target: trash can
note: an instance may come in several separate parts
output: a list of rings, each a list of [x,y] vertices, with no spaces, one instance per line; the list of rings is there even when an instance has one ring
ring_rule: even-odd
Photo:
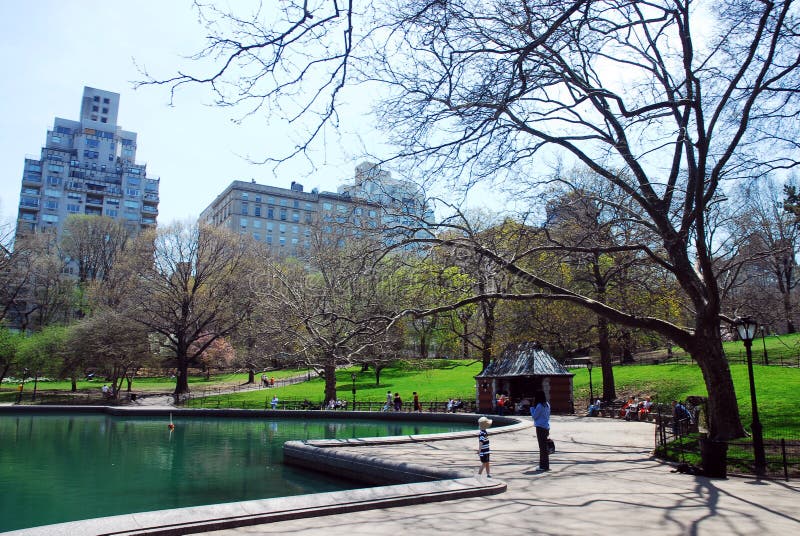
[[[719,441],[701,437],[700,442],[701,459],[704,475],[713,478],[727,478],[727,450],[728,446],[725,441]]]

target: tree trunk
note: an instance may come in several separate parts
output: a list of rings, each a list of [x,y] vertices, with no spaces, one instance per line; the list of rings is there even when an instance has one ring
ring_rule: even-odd
[[[248,369],[248,377],[247,384],[254,384],[255,382],[255,369],[251,367],[249,368]]]
[[[786,321],[786,329],[787,334],[791,334],[796,332],[792,317],[792,312],[791,295],[788,291],[783,294],[783,304],[784,314]]]
[[[600,354],[600,360],[603,386],[602,395],[603,401],[610,402],[616,398],[614,377],[613,372],[612,358],[609,339],[608,320],[603,317],[598,317],[598,347]]]
[[[185,357],[181,358],[178,358],[178,363],[176,369],[176,387],[174,393],[176,395],[184,394],[189,392],[188,379],[188,363]]]
[[[704,319],[698,315],[696,329],[691,348],[687,349],[698,364],[703,374],[708,394],[708,404],[707,413],[708,417],[709,437],[715,440],[727,440],[746,436],[745,431],[741,423],[734,386],[731,378],[729,366],[723,351],[719,321],[715,319]]]
[[[495,331],[495,312],[496,302],[492,301],[481,302],[482,313],[484,324],[484,333],[481,339],[482,343],[482,365],[484,370],[490,364],[493,357],[492,349],[494,341]]]
[[[330,357],[326,359],[326,363],[323,368],[325,380],[325,398],[324,402],[327,404],[330,400],[336,400],[336,378],[335,374],[336,370],[334,358]]]
[[[76,376],[72,376],[71,379],[71,392],[77,392],[77,378]]]

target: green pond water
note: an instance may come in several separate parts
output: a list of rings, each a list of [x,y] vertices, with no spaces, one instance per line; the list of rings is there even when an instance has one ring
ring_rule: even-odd
[[[317,473],[282,464],[282,446],[285,441],[299,439],[326,439],[436,433],[472,429],[463,423],[428,423],[309,419],[305,420],[174,417],[174,431],[168,430],[169,417],[119,417],[103,415],[20,415],[0,415],[0,532],[67,521],[145,511],[358,488],[364,484],[333,479]]]

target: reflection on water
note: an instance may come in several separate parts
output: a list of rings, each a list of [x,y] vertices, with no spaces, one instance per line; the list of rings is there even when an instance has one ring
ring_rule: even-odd
[[[168,429],[169,417],[116,417],[104,415],[59,415],[0,415],[0,531],[10,530],[65,521],[143,511],[339,490],[361,486],[282,464],[282,446],[285,441],[296,439],[328,439],[433,433],[468,429],[463,424],[360,421],[230,419],[194,417],[174,418],[175,430]]]

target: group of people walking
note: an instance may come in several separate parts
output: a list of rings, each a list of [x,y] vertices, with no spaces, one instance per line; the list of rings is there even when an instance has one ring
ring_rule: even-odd
[[[391,391],[387,391],[386,398],[386,402],[381,411],[394,411],[398,412],[403,411],[403,401],[398,392],[395,392],[393,396]],[[412,392],[413,402],[413,412],[422,412],[419,396],[417,392]]]
[[[534,403],[530,406],[530,411],[535,427],[539,453],[539,464],[535,471],[539,472],[549,471],[549,456],[553,448],[552,443],[549,439],[551,407],[543,391],[536,391],[534,398]],[[488,429],[492,424],[492,420],[484,416],[478,419],[479,430],[477,451],[481,465],[478,474],[485,472],[487,477],[491,479],[490,462],[491,449]]]

